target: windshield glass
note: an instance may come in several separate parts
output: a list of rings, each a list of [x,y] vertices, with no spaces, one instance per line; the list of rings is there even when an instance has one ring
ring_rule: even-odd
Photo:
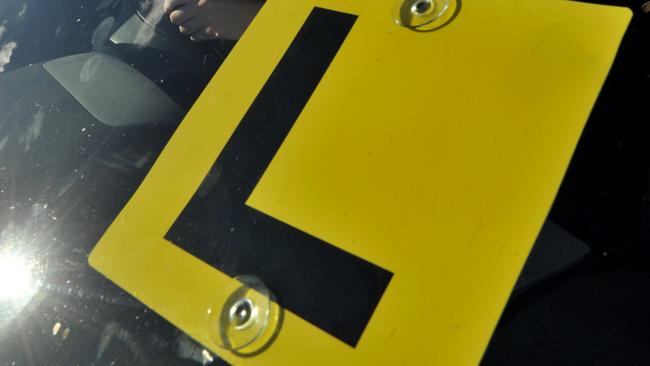
[[[529,256],[527,245],[507,232],[528,219],[514,211],[486,199],[493,191],[517,204],[539,198],[531,187],[544,185],[545,176],[514,193],[496,183],[542,175],[556,150],[573,149],[568,142],[531,155],[527,145],[517,157],[504,145],[559,135],[565,115],[577,115],[570,97],[583,107],[592,101],[574,75],[590,75],[596,56],[598,37],[582,49],[585,25],[576,26],[576,40],[569,35],[581,5],[592,23],[591,4],[573,4],[571,18],[527,10],[518,0],[506,17],[477,0],[479,12],[467,12],[481,27],[462,33],[458,45],[432,39],[463,22],[463,1],[406,0],[382,17],[372,5],[340,0],[343,10],[270,1],[248,33],[250,37],[231,52],[266,0],[0,0],[0,366],[73,365],[86,366],[189,365],[228,365],[211,350],[244,362],[270,348],[282,327],[293,331],[274,355],[308,344],[299,356],[309,358],[335,344],[336,357],[362,354],[377,341],[377,350],[390,341],[400,350],[381,364],[401,363],[413,333],[429,335],[428,327],[399,328],[398,316],[428,324],[449,314],[500,314],[508,293],[513,295],[482,364],[503,364],[512,357],[512,344],[523,341],[521,357],[529,354],[529,333],[539,329],[554,339],[559,331],[541,326],[563,318],[539,299],[569,280],[629,264],[637,254],[634,243],[648,241],[647,154],[638,129],[617,125],[621,115],[643,114],[645,93],[636,95],[631,85],[648,88],[647,35],[650,3],[636,4],[636,15],[575,153],[553,206]],[[488,298],[493,289],[484,282],[507,271],[494,264],[509,256],[527,262],[516,284],[498,282],[505,297],[484,309],[464,300]],[[159,237],[139,230],[159,218],[156,198],[192,193]],[[186,318],[184,310],[200,302],[177,295],[216,284],[227,299],[219,314],[203,307]],[[433,325],[459,337],[443,340],[461,348],[468,335],[482,334],[466,315],[463,324],[446,319]],[[502,230],[476,255],[480,237],[490,230],[465,215],[476,208]],[[452,99],[472,117],[469,125],[449,123],[445,103]],[[455,189],[453,178],[469,187],[461,198],[434,189],[440,180]],[[438,277],[408,272],[414,263],[446,272]],[[120,227],[107,243],[102,242],[127,211],[139,219]],[[439,11],[447,16],[415,27],[408,25]],[[114,248],[130,260],[120,267],[109,253]],[[576,335],[563,338],[590,342],[578,320]],[[306,115],[319,124],[294,128],[294,122]],[[142,191],[148,206],[138,211],[131,204]],[[194,326],[202,320],[232,327],[221,329]],[[532,302],[552,314],[524,313]],[[396,281],[409,291],[384,296]],[[483,33],[503,36],[500,42],[483,42]],[[177,158],[184,148],[204,159]],[[249,325],[264,310],[269,323]],[[403,220],[381,221],[382,209]],[[271,165],[283,146],[286,163]],[[615,55],[613,35],[601,43]],[[472,239],[456,245],[472,224]],[[253,353],[237,352],[262,339]],[[314,223],[333,223],[324,235]],[[402,273],[387,264],[399,256]],[[462,254],[449,260],[444,251],[451,248]],[[434,281],[458,302],[428,285]],[[512,253],[500,240],[525,249]],[[378,308],[385,322],[370,323]],[[254,195],[264,184],[273,194]],[[512,140],[490,140],[492,131]],[[185,128],[193,115],[198,122],[195,129]],[[531,129],[528,118],[536,112],[537,126]],[[456,82],[456,69],[465,70],[461,83]],[[411,42],[405,34],[430,37]],[[464,273],[481,272],[474,283]],[[357,7],[371,15],[365,18],[353,12]],[[428,348],[415,356],[428,361]],[[285,144],[293,134],[305,140]],[[302,194],[287,200],[292,187]],[[500,118],[513,123],[494,128]],[[174,260],[149,264],[166,255]],[[434,127],[421,134],[416,125]],[[159,280],[144,297],[152,278]],[[585,89],[596,94],[599,82]],[[513,23],[527,31],[511,32]],[[544,356],[547,344],[535,345]],[[600,295],[601,287],[584,285]],[[344,236],[346,247],[334,241]],[[465,278],[465,288],[453,282]]]
[[[87,257],[95,244],[136,189],[183,117],[234,45],[235,40],[219,38],[194,43],[170,21],[162,1],[140,0],[4,0],[0,5],[0,183],[0,365],[92,365],[209,364],[214,357],[188,337],[89,267]]]

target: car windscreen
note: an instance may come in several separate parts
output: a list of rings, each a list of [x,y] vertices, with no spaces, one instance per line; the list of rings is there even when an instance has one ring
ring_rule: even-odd
[[[214,356],[138,301],[89,267],[87,255],[137,188],[184,116],[234,45],[235,41],[218,39],[197,43],[182,35],[170,21],[161,1],[101,0],[3,0],[0,7],[0,365],[186,365],[211,363]]]

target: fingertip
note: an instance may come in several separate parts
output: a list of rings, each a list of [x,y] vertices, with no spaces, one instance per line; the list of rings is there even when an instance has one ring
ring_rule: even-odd
[[[219,37],[219,33],[214,27],[210,26],[206,28],[205,28],[204,32],[206,37],[209,39],[218,39]]]
[[[168,14],[174,11],[179,5],[177,0],[165,0],[163,7],[163,10]]]
[[[183,13],[179,10],[174,10],[169,14],[169,18],[172,23],[176,25],[181,25],[182,23],[181,21]]]
[[[163,5],[163,9],[166,13],[170,13],[172,12],[179,7],[183,5],[187,4],[192,0],[165,0]]]
[[[191,41],[197,43],[205,40],[205,38],[200,35],[190,35],[189,37]]]

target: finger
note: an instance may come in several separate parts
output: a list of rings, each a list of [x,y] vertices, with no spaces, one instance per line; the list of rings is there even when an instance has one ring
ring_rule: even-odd
[[[192,2],[175,9],[171,12],[169,16],[171,23],[178,25],[182,25],[187,22],[197,17],[200,13],[196,2]]]
[[[164,12],[169,13],[175,9],[179,7],[189,3],[196,0],[165,0],[164,5]]]
[[[213,27],[213,26],[209,26],[205,28],[204,32],[207,38],[210,39],[218,39],[220,35],[216,28]]]
[[[190,35],[190,39],[195,42],[198,42],[213,39],[218,39],[219,35],[219,33],[215,31],[214,27],[209,26],[208,27],[201,29],[196,32],[195,32]]]
[[[198,31],[191,35],[190,36],[190,40],[194,42],[199,42],[204,41],[208,39],[204,32],[202,31]]]
[[[196,32],[205,29],[208,25],[206,20],[202,18],[195,18],[179,26],[179,31],[183,34],[187,35],[191,35]]]

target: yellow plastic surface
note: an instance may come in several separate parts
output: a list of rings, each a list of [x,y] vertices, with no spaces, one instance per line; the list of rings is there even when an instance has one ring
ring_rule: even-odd
[[[139,189],[89,257],[92,266],[198,341],[234,365],[477,365],[553,200],[582,129],[610,67],[632,13],[626,9],[555,0],[465,0],[457,17],[449,25],[429,33],[417,33],[392,23],[393,0],[354,1],[342,0],[269,0],[183,122]],[[217,347],[208,336],[206,310],[229,295],[219,290],[232,287],[232,279],[162,238],[191,198],[218,155],[314,6],[360,15],[347,40],[247,204],[393,272],[394,277],[356,348],[350,347],[289,312],[277,340],[265,353],[243,359]]]

